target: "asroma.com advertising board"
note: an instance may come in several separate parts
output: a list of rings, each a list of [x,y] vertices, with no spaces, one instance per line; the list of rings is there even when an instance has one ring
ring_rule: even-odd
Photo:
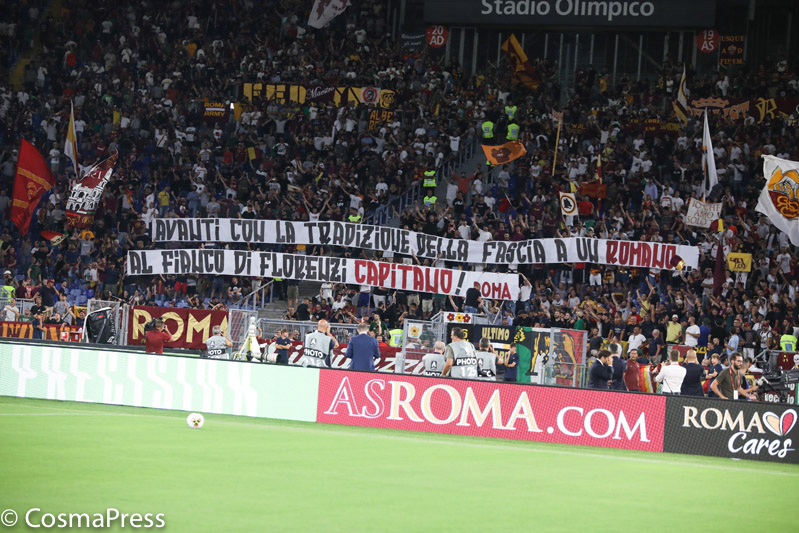
[[[668,397],[666,413],[664,451],[669,452],[778,462],[799,463],[799,430],[797,426],[797,412],[794,406],[766,403],[682,397]]]
[[[317,411],[317,422],[453,434],[663,452],[665,406],[666,398],[662,396],[625,394],[551,387],[518,385],[489,382],[402,376],[390,377],[368,373],[322,370],[320,374]]]

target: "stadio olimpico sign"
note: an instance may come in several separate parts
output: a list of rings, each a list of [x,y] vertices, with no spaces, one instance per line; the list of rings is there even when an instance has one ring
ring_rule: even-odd
[[[662,28],[667,27],[707,27],[715,25],[716,13],[716,0],[505,0],[425,0],[424,17],[426,22],[450,24],[522,26],[561,26],[565,27],[586,26],[640,27]]]

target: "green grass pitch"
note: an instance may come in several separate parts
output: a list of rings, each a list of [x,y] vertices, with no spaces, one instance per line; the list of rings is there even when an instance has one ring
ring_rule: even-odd
[[[13,528],[0,527],[0,531],[26,530],[23,514],[33,506],[49,513],[96,513],[112,507],[124,513],[165,513],[166,531],[299,531],[303,532],[528,531],[747,531],[779,532],[799,530],[796,503],[799,493],[799,467],[765,463],[430,434],[208,415],[202,430],[188,429],[183,412],[0,397],[0,511],[14,508],[21,520]]]

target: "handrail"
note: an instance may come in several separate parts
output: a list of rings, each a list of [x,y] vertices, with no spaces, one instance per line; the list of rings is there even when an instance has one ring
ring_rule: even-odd
[[[465,144],[462,150],[459,151],[456,159],[445,161],[440,171],[439,176],[445,176],[454,172],[473,157],[479,143],[478,137],[475,135],[470,143]],[[397,203],[397,212],[402,212],[407,206],[417,205],[421,197],[421,185],[418,181],[413,183],[410,187],[395,200]],[[390,202],[364,220],[365,223],[375,225],[386,225],[394,219],[393,207]]]
[[[257,288],[230,305],[230,308],[235,308],[240,309],[246,306],[241,304],[247,301],[251,298],[253,298],[251,309],[255,310],[258,301],[257,297],[258,293],[261,293],[261,302],[264,302],[263,293],[266,288],[270,288],[270,302],[271,302],[273,293],[272,290],[272,285],[275,280],[271,280],[263,285]]]

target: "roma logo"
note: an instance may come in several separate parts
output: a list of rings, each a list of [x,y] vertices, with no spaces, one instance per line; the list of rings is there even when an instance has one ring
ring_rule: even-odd
[[[796,170],[791,170],[787,172],[783,173],[780,168],[776,168],[769,179],[767,187],[769,196],[774,206],[781,215],[790,220],[799,217],[799,175]]]

